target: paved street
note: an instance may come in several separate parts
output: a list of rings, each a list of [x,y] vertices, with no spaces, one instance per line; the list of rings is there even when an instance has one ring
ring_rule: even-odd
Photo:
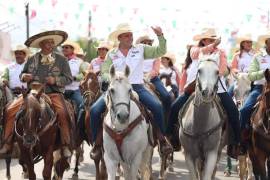
[[[175,153],[174,172],[168,172],[167,175],[167,180],[188,180],[189,178],[184,159],[182,152]],[[84,161],[81,164],[79,174],[79,179],[82,180],[91,180],[95,179],[95,169],[94,164],[92,160],[90,160],[89,155],[90,148],[85,145]],[[225,177],[223,176],[223,172],[225,164],[225,158],[223,153],[223,157],[218,165],[217,180],[234,180],[238,179],[235,171],[232,172],[232,177]],[[12,161],[11,170],[12,180],[16,180],[21,179],[21,173],[22,171],[17,159],[13,159]],[[158,176],[159,162],[159,161],[156,151],[153,160],[153,164],[154,176],[156,180]],[[35,169],[37,176],[37,180],[42,180],[42,170],[43,162],[39,162],[35,167]],[[3,180],[5,177],[5,164],[4,160],[0,160],[0,180]],[[68,171],[65,174],[63,179],[68,180],[72,179],[72,176],[74,164],[74,160],[72,160],[72,168]],[[235,170],[235,161],[233,161],[234,167],[233,169]]]

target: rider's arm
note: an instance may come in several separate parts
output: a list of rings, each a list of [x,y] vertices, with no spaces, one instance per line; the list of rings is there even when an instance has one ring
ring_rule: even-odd
[[[1,77],[1,81],[5,80],[8,81],[9,81],[9,69],[7,68],[6,67]]]
[[[89,64],[88,62],[82,62],[80,65],[79,72],[77,76],[76,74],[76,81],[80,81],[84,78],[84,74],[85,74],[88,68]]]
[[[112,64],[112,60],[110,56],[110,51],[106,56],[105,60],[101,66],[101,72],[102,80],[105,81],[109,81],[109,71],[110,67],[113,63]]]
[[[160,68],[160,61],[161,60],[157,59],[153,62],[153,67],[150,73],[150,74],[152,78],[158,76]]]
[[[264,70],[260,70],[260,66],[258,61],[256,57],[252,60],[252,61],[249,68],[248,76],[251,81],[254,81],[262,79],[264,76]]]
[[[160,57],[166,53],[167,49],[166,40],[163,35],[159,36],[158,35],[159,45],[157,46],[144,46],[144,59],[151,59]]]
[[[227,73],[227,69],[228,71],[227,66],[227,57],[225,51],[221,50],[220,51],[220,55],[219,70],[219,75],[221,76],[225,76]]]

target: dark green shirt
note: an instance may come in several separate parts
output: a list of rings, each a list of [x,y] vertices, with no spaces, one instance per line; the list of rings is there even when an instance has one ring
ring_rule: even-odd
[[[36,54],[29,58],[25,65],[23,70],[20,76],[21,77],[23,73],[29,73],[33,75],[33,80],[30,84],[28,82],[28,87],[30,87],[31,83],[34,81],[37,82],[44,84],[46,83],[46,77],[53,76],[56,80],[56,81],[55,85],[46,85],[45,92],[46,93],[63,93],[65,89],[65,85],[72,83],[72,76],[70,68],[68,63],[65,57],[61,55],[56,53],[52,53],[52,56],[55,60],[55,62],[49,65],[44,65],[40,62],[42,57],[40,53],[36,53]]]

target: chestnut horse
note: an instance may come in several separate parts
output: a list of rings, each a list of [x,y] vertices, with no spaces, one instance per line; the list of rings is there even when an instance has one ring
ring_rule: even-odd
[[[261,96],[259,99],[258,105],[256,109],[252,115],[251,120],[252,129],[251,136],[251,143],[248,150],[249,155],[252,162],[253,168],[253,172],[256,180],[266,180],[270,178],[270,164],[269,160],[270,150],[270,73],[268,69],[267,69],[264,74],[266,82],[265,83],[263,91]],[[267,166],[266,168],[266,164],[267,162]]]
[[[23,168],[24,172],[28,171],[29,179],[32,180],[37,179],[34,171],[34,165],[36,162],[38,157],[41,156],[44,160],[43,178],[46,180],[50,180],[53,163],[53,154],[56,137],[57,128],[56,121],[56,116],[53,112],[48,103],[41,96],[43,90],[38,90],[40,91],[35,94],[23,92],[23,96],[19,98],[23,98],[23,103],[19,111],[16,116],[15,125],[15,132],[20,151],[23,156],[20,156],[19,161]]]

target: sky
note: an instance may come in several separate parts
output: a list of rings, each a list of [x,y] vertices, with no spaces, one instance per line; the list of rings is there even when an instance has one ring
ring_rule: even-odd
[[[138,0],[134,1],[130,0],[27,0],[0,0],[0,30],[10,33],[12,45],[23,44],[26,39],[25,5],[28,1],[30,10],[30,36],[45,30],[59,29],[68,32],[70,39],[75,40],[81,37],[88,37],[88,31],[91,30],[91,38],[106,39],[119,23],[128,22],[134,28],[134,42],[139,35],[148,34],[157,41],[157,39],[151,29],[150,26],[159,26],[162,28],[168,44],[168,51],[174,52],[180,61],[182,61],[186,51],[186,45],[192,43],[192,37],[200,32],[202,28],[209,27],[214,27],[222,38],[222,42],[221,46],[228,51],[231,47],[235,45],[235,37],[242,34],[251,33],[255,41],[258,35],[263,34],[268,30],[269,22],[270,0],[190,0],[186,1],[178,0]],[[89,13],[91,10],[91,26],[88,25]]]

